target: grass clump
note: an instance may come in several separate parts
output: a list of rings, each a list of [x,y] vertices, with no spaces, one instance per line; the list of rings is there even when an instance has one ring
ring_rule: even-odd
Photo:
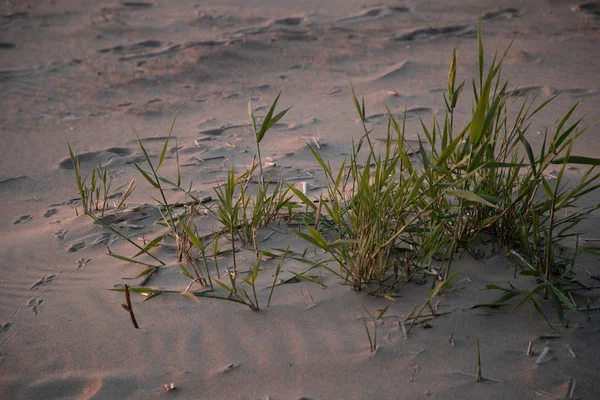
[[[176,179],[172,181],[159,173],[165,159],[175,123],[175,119],[156,162],[153,161],[142,141],[138,136],[138,143],[144,157],[145,165],[134,163],[136,169],[158,193],[155,206],[162,218],[156,223],[166,229],[142,247],[102,219],[104,208],[99,218],[92,211],[94,193],[99,192],[96,176],[101,176],[101,183],[106,181],[106,169],[93,169],[91,187],[87,187],[87,178],[82,178],[79,162],[69,147],[76,174],[76,179],[86,214],[112,232],[135,246],[139,250],[132,258],[108,251],[109,255],[126,262],[143,265],[147,268],[136,277],[143,278],[140,287],[128,287],[127,292],[143,294],[149,299],[165,293],[180,293],[192,298],[204,297],[229,301],[245,305],[255,312],[261,310],[256,288],[256,283],[261,267],[261,253],[256,236],[256,230],[279,218],[280,212],[286,208],[289,215],[293,206],[291,196],[281,177],[273,184],[270,176],[265,179],[260,152],[260,144],[266,134],[287,112],[289,108],[275,114],[279,94],[259,127],[249,103],[249,114],[256,141],[256,153],[251,166],[238,176],[235,167],[231,167],[224,182],[214,188],[215,194],[214,207],[207,207],[204,203],[213,201],[212,197],[201,199],[192,194],[190,189],[182,188],[178,151],[176,155],[178,168]],[[144,286],[153,275],[167,264],[153,254],[153,249],[165,244],[169,240],[174,240],[177,251],[177,260],[183,275],[191,280],[185,291],[156,289]],[[200,215],[199,207],[207,214],[217,219],[222,228],[205,236],[198,235],[195,217]],[[257,259],[249,271],[238,270],[237,251],[252,246]],[[184,203],[173,203],[168,201],[166,192],[169,188],[185,193],[191,200]],[[224,271],[228,278],[222,281],[217,259],[224,255],[232,255],[232,265]],[[266,306],[270,303],[280,270],[289,252],[289,248],[282,253]],[[219,238],[224,238],[230,242],[230,249],[225,251],[219,249]],[[249,185],[257,174],[258,188],[253,194],[249,189]],[[147,263],[138,259],[144,254],[159,263]],[[211,258],[215,266],[216,278],[208,267]],[[190,291],[193,284],[201,286],[203,291]],[[212,244],[212,254],[208,254],[207,248]],[[110,189],[110,180],[106,187]],[[122,292],[126,289],[114,289]]]
[[[335,170],[315,147],[308,145],[325,178],[325,189],[318,199],[309,198],[306,193],[284,182],[283,177],[264,171],[260,145],[269,130],[285,116],[289,108],[277,112],[278,94],[259,127],[249,102],[248,113],[256,147],[252,164],[239,175],[233,165],[224,181],[215,188],[215,207],[208,207],[188,189],[182,188],[180,170],[174,182],[160,175],[173,126],[155,165],[139,139],[147,166],[135,165],[136,169],[160,194],[157,204],[166,232],[146,245],[132,258],[110,254],[127,261],[141,263],[135,259],[144,253],[152,257],[151,250],[169,237],[175,240],[182,272],[192,281],[184,292],[194,297],[209,297],[241,303],[254,311],[261,310],[255,286],[262,266],[256,237],[257,230],[272,222],[291,217],[301,225],[297,235],[329,255],[328,259],[316,262],[312,268],[323,268],[338,276],[355,291],[363,290],[390,298],[408,281],[420,281],[422,274],[435,276],[434,288],[426,302],[412,318],[409,331],[435,296],[454,279],[453,263],[460,252],[469,252],[477,257],[474,243],[490,243],[517,255],[525,266],[523,274],[537,277],[539,285],[529,291],[490,285],[486,288],[504,292],[494,304],[480,305],[495,307],[514,297],[522,296],[521,304],[528,301],[541,313],[535,294],[554,298],[559,318],[564,324],[563,307],[573,308],[565,295],[569,288],[564,281],[576,255],[561,252],[567,240],[576,238],[578,225],[587,215],[600,207],[578,208],[574,205],[580,197],[600,187],[595,169],[600,160],[572,155],[573,144],[585,131],[580,120],[570,122],[577,105],[568,110],[553,129],[546,129],[541,145],[536,151],[527,138],[534,117],[551,102],[552,98],[538,105],[536,99],[525,98],[514,116],[509,111],[514,91],[502,77],[503,61],[510,47],[501,55],[496,54],[486,68],[481,26],[478,39],[478,74],[472,81],[472,112],[470,121],[459,127],[455,121],[455,114],[468,82],[457,82],[457,48],[453,51],[444,98],[445,112],[442,118],[434,118],[430,125],[420,121],[422,133],[416,145],[406,140],[406,117],[400,121],[388,110],[387,133],[382,142],[376,142],[367,123],[365,106],[352,89],[352,100],[362,126],[362,133],[352,144],[349,157]],[[91,213],[93,193],[97,193],[96,175],[92,171],[92,186],[88,189],[77,160],[69,147],[85,212]],[[199,208],[219,221],[221,229],[204,236],[199,236],[195,223]],[[227,240],[233,264],[224,270],[228,278],[223,282],[218,268],[219,240]],[[256,261],[243,279],[238,267],[237,252],[249,248],[256,252]],[[192,199],[179,210],[168,202],[165,193],[166,186],[182,191]],[[566,169],[572,163],[589,166],[588,170],[577,179],[567,178]],[[174,291],[130,287],[131,292],[149,293],[153,296]],[[268,304],[289,247],[282,255],[270,293]],[[194,282],[209,288],[201,292],[189,291]],[[152,275],[159,265],[143,264],[149,267],[141,274]],[[214,264],[217,277],[210,276],[209,259]],[[370,349],[376,349],[376,334],[374,330]],[[103,169],[100,180],[106,182],[106,173]],[[212,255],[206,251],[212,243]]]
[[[597,189],[600,175],[594,171],[600,160],[571,155],[574,143],[585,130],[580,120],[569,122],[577,106],[573,106],[560,120],[553,130],[546,130],[541,148],[535,153],[527,137],[534,116],[546,107],[552,98],[535,107],[535,99],[524,99],[514,119],[508,115],[513,91],[501,76],[503,60],[509,49],[499,56],[495,55],[487,69],[484,64],[484,47],[479,29],[478,76],[472,80],[472,119],[462,127],[455,126],[454,117],[459,98],[464,92],[465,82],[457,83],[457,50],[453,52],[448,75],[445,115],[441,121],[435,118],[429,127],[421,120],[422,135],[412,157],[406,149],[411,147],[405,139],[405,129],[388,110],[387,135],[382,149],[375,149],[371,138],[373,130],[367,128],[365,106],[352,91],[352,99],[364,131],[353,147],[349,157],[335,173],[315,148],[311,149],[326,178],[327,194],[317,206],[297,189],[290,188],[319,222],[298,235],[329,254],[340,269],[330,269],[356,290],[377,287],[369,292],[387,295],[396,290],[398,283],[408,280],[419,270],[449,281],[453,262],[459,250],[474,253],[473,243],[483,241],[507,249],[527,262],[523,274],[536,276],[541,282],[533,291],[512,291],[500,298],[500,302],[517,295],[532,302],[536,310],[542,311],[533,298],[539,292],[554,298],[562,322],[562,307],[573,308],[564,293],[568,288],[561,280],[567,273],[566,266],[573,265],[575,254],[560,255],[567,239],[576,237],[578,224],[590,213],[598,209],[600,204],[586,209],[574,207],[580,197]],[[567,179],[565,172],[569,163],[585,164],[590,168],[579,178]],[[558,165],[558,172],[550,179],[550,168]],[[432,267],[432,261],[441,260],[440,266]]]
[[[88,214],[97,213],[104,217],[105,211],[109,209],[109,199],[116,197],[118,192],[122,189],[126,187],[125,191],[121,194],[118,203],[115,203],[115,208],[119,209],[123,207],[127,199],[133,192],[135,188],[135,178],[130,181],[129,184],[122,186],[111,192],[111,188],[113,179],[109,174],[108,168],[104,166],[99,162],[92,167],[91,175],[83,176],[82,168],[78,155],[75,155],[70,145],[68,145],[70,159],[74,169],[77,186],[80,197],[81,204],[84,214]]]

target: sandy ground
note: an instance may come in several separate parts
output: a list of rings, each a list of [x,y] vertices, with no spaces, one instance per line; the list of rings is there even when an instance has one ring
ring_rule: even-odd
[[[142,304],[139,296],[132,299],[141,329],[135,331],[121,306],[123,295],[107,290],[144,270],[105,255],[107,243],[113,251],[131,256],[135,251],[84,216],[77,217],[73,206],[77,193],[66,144],[79,151],[84,169],[102,159],[120,186],[137,174],[133,165],[142,155],[134,139],[136,130],[155,158],[177,112],[174,134],[180,149],[183,176],[199,195],[210,195],[230,165],[248,165],[254,148],[247,118],[247,104],[250,99],[257,115],[264,115],[272,99],[283,89],[281,105],[294,107],[264,141],[263,155],[283,168],[286,178],[316,188],[323,182],[305,142],[318,140],[324,156],[336,164],[348,153],[352,136],[360,134],[349,92],[348,79],[365,99],[370,125],[385,135],[384,106],[399,115],[407,108],[408,139],[419,135],[418,116],[430,121],[443,107],[443,93],[452,48],[459,43],[459,81],[476,72],[476,22],[482,16],[488,53],[505,48],[514,39],[504,72],[520,90],[514,100],[537,94],[541,100],[559,95],[532,127],[530,141],[539,144],[541,132],[577,101],[581,104],[575,114],[589,122],[600,115],[600,4],[553,0],[511,1],[242,1],[33,1],[5,0],[0,6],[0,397],[4,399],[121,399],[129,398],[240,399],[508,399],[559,398],[566,395],[569,379],[576,381],[575,398],[599,399],[600,314],[567,313],[571,328],[554,332],[559,338],[543,338],[552,330],[531,308],[488,310],[469,307],[493,299],[494,294],[480,290],[488,283],[532,287],[531,278],[515,277],[513,263],[500,255],[484,260],[461,259],[461,280],[439,298],[438,310],[448,313],[429,323],[430,329],[417,326],[406,340],[398,323],[426,298],[431,285],[407,285],[395,303],[354,292],[326,273],[321,278],[326,288],[306,282],[277,286],[271,307],[258,313],[235,304],[202,299],[198,304],[178,295],[164,296]],[[300,253],[307,246],[286,227],[258,232],[267,248],[290,246]],[[379,350],[371,355],[362,317],[389,304],[389,309],[379,328]],[[125,232],[135,239],[156,235],[155,214],[129,213],[126,220],[140,229]],[[183,290],[188,283],[174,263],[153,278],[152,285]],[[598,157],[600,129],[595,125],[584,134],[573,152]],[[277,260],[266,262],[259,283],[261,301],[264,305]],[[531,339],[537,356],[549,342],[551,360],[540,365],[524,354]],[[148,203],[153,192],[138,179],[138,188],[129,203]],[[480,342],[484,382],[474,382],[477,338]],[[162,173],[173,178],[176,172],[174,156],[170,151]],[[283,279],[306,267],[291,260],[284,265]],[[465,101],[457,118],[458,125],[470,115],[470,103]],[[581,260],[592,273],[600,273],[596,259]],[[592,238],[598,230],[595,215],[585,234]],[[552,323],[559,327],[551,304],[545,308]],[[600,306],[600,292],[589,292],[594,306]],[[241,263],[250,266],[252,254],[241,252]],[[163,385],[172,383],[177,387],[167,394]],[[161,258],[175,260],[163,249]]]

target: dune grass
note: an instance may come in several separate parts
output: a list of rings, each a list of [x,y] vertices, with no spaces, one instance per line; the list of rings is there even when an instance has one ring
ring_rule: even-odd
[[[129,183],[111,191],[111,188],[113,179],[109,172],[108,168],[99,162],[92,167],[91,176],[87,175],[84,178],[78,155],[75,155],[70,145],[68,145],[69,153],[73,167],[83,213],[88,215],[95,212],[103,216],[106,211],[110,208],[109,199],[116,197],[120,190],[125,188],[124,192],[120,194],[120,199],[115,204],[114,208],[119,209],[123,207],[126,201],[133,192],[135,188],[135,177]]]
[[[481,26],[478,37],[478,75],[469,82],[457,82],[457,48],[452,55],[448,75],[444,116],[434,118],[429,125],[421,120],[421,135],[416,149],[406,141],[406,118],[400,121],[388,110],[387,134],[383,146],[376,148],[367,122],[365,106],[352,89],[352,101],[364,131],[352,144],[351,156],[335,171],[315,147],[309,147],[325,178],[326,190],[316,199],[264,171],[260,146],[270,129],[285,116],[289,108],[276,112],[279,94],[259,126],[249,103],[248,113],[256,145],[256,152],[251,166],[239,174],[234,166],[228,171],[226,180],[215,188],[216,206],[208,207],[182,185],[179,167],[174,181],[159,174],[167,150],[173,127],[155,164],[140,139],[139,144],[146,166],[135,165],[140,173],[159,193],[157,204],[167,231],[146,245],[133,257],[110,254],[123,260],[148,265],[142,276],[154,273],[160,266],[137,261],[138,256],[146,254],[159,261],[151,250],[169,237],[176,241],[181,270],[192,281],[183,293],[187,296],[216,298],[246,305],[253,311],[261,310],[255,283],[261,270],[261,253],[281,258],[269,296],[268,305],[289,248],[280,255],[257,248],[256,231],[269,223],[293,220],[302,227],[295,232],[300,237],[329,256],[310,267],[324,269],[337,276],[354,290],[393,299],[405,283],[422,280],[423,275],[434,276],[433,290],[419,312],[413,315],[409,331],[433,298],[448,286],[457,274],[453,271],[458,253],[467,251],[477,256],[473,243],[491,243],[517,256],[523,266],[522,274],[536,277],[539,283],[532,291],[488,285],[486,289],[502,291],[501,296],[493,304],[481,304],[476,307],[499,307],[512,298],[521,297],[519,305],[529,301],[541,315],[538,293],[554,299],[560,321],[565,324],[563,308],[574,308],[565,294],[569,289],[566,278],[577,254],[563,254],[559,251],[567,240],[576,238],[579,223],[600,205],[585,209],[574,206],[578,198],[600,188],[595,170],[600,160],[572,155],[573,144],[586,128],[581,126],[581,119],[570,123],[577,105],[568,110],[553,129],[546,130],[541,148],[535,153],[527,138],[534,117],[551,102],[552,98],[539,104],[536,98],[523,100],[514,118],[509,112],[513,90],[501,74],[503,61],[509,50],[494,56],[486,68]],[[94,171],[90,188],[82,177],[77,158],[69,147],[84,211],[95,218],[92,195],[98,191]],[[221,229],[206,236],[200,237],[194,222],[200,208],[220,222]],[[454,120],[457,105],[465,92],[472,92],[472,119],[458,128]],[[191,198],[182,211],[175,214],[165,195],[165,185],[183,192]],[[250,249],[256,253],[256,262],[245,278],[240,278],[236,253],[241,249]],[[218,265],[220,239],[229,242],[232,265],[224,270],[228,280],[222,280]],[[588,170],[578,178],[567,177],[566,168],[571,163],[589,166]],[[129,291],[154,296],[179,291],[154,289],[150,287],[131,287]],[[373,352],[376,347],[376,330],[371,334],[365,324]],[[258,179],[257,191],[247,190],[253,178]],[[203,291],[189,291],[194,283],[202,285]],[[99,170],[101,181],[106,183],[106,170]],[[111,231],[133,242],[108,225]],[[554,165],[558,169],[553,176],[550,171]],[[216,275],[208,266],[214,264]]]
[[[472,83],[472,120],[461,128],[454,127],[454,111],[466,83],[456,83],[457,62],[455,49],[450,65],[444,116],[442,122],[435,118],[429,127],[421,120],[423,135],[420,139],[417,160],[408,156],[404,129],[388,111],[388,131],[384,149],[378,152],[374,148],[366,124],[364,103],[352,92],[353,102],[365,132],[354,146],[348,162],[334,172],[316,150],[312,150],[326,177],[328,195],[320,221],[324,229],[307,228],[309,232],[297,232],[301,237],[330,254],[339,267],[335,272],[356,291],[374,286],[383,295],[396,289],[396,285],[410,276],[410,271],[425,270],[443,280],[448,280],[457,251],[470,251],[473,241],[489,241],[527,259],[525,274],[535,276],[541,283],[532,291],[506,290],[494,305],[500,304],[512,297],[522,296],[521,304],[529,300],[538,312],[542,312],[533,295],[540,292],[555,299],[559,318],[564,324],[563,307],[574,308],[563,292],[567,289],[562,280],[574,255],[560,257],[557,250],[570,238],[576,238],[578,224],[590,213],[598,209],[598,205],[585,209],[573,207],[580,197],[597,189],[599,174],[594,172],[599,160],[571,155],[573,143],[585,130],[580,120],[569,122],[576,105],[569,110],[552,131],[547,130],[539,153],[535,154],[526,136],[534,116],[547,106],[551,99],[535,107],[536,99],[525,99],[513,120],[509,118],[508,106],[512,91],[501,76],[502,63],[508,49],[501,56],[495,55],[487,70],[484,64],[484,50],[480,28],[479,39],[479,75]],[[567,165],[575,162],[590,167],[581,177],[567,180],[565,172]],[[311,199],[292,189],[308,208],[317,211]],[[551,186],[549,168],[556,164],[559,169]],[[437,257],[443,260],[439,269],[431,268],[431,260]],[[399,274],[397,265],[390,260],[395,257],[408,273]]]

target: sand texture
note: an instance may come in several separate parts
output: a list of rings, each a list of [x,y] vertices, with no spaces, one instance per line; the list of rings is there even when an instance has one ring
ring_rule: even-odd
[[[536,119],[528,134],[533,146],[541,146],[541,132],[578,101],[576,115],[590,125],[600,114],[600,3],[551,0],[514,1],[274,0],[142,1],[6,0],[0,6],[0,399],[553,399],[566,398],[570,379],[577,383],[573,399],[600,399],[600,289],[572,295],[581,308],[587,295],[595,308],[589,321],[585,312],[565,311],[570,328],[560,328],[552,302],[542,304],[556,332],[530,306],[470,309],[474,304],[491,302],[497,293],[482,290],[485,284],[531,288],[536,284],[531,277],[515,275],[514,262],[498,251],[478,260],[465,254],[453,268],[463,271],[452,286],[434,301],[441,316],[414,327],[406,339],[400,323],[427,298],[432,286],[432,277],[424,285],[406,284],[394,302],[353,291],[325,271],[314,272],[321,285],[295,279],[275,287],[271,306],[256,312],[236,303],[166,294],[146,302],[142,296],[131,296],[140,330],[135,330],[122,306],[124,294],[106,290],[128,284],[134,287],[144,278],[133,279],[146,268],[108,256],[107,249],[131,257],[137,250],[81,213],[68,144],[79,153],[81,166],[87,171],[98,162],[108,167],[117,188],[136,176],[138,188],[128,200],[127,212],[107,213],[111,224],[140,244],[162,232],[159,210],[151,204],[157,193],[141,176],[133,165],[144,161],[135,133],[156,162],[176,114],[177,119],[161,173],[171,179],[177,174],[176,145],[184,183],[200,196],[212,196],[232,165],[241,168],[251,163],[255,145],[246,110],[250,99],[254,113],[262,119],[275,96],[281,91],[280,108],[294,106],[262,142],[262,157],[290,183],[307,186],[309,196],[318,195],[324,178],[306,143],[318,144],[323,157],[336,166],[350,153],[352,139],[363,132],[351,100],[350,79],[358,95],[365,97],[367,123],[379,140],[386,134],[386,107],[399,118],[406,111],[407,140],[415,142],[422,131],[419,120],[430,121],[444,112],[444,93],[452,49],[459,44],[459,82],[477,73],[477,22],[482,18],[487,56],[513,42],[502,73],[510,78],[515,102],[536,95],[542,101],[558,96]],[[264,250],[288,247],[315,261],[325,256],[293,233],[294,227],[283,223],[257,231]],[[184,291],[189,281],[181,272],[173,251],[166,245],[155,253],[167,264],[149,282],[153,287]],[[586,157],[600,155],[599,125],[593,125],[579,139],[572,152]],[[375,313],[390,305],[378,328],[378,350],[372,355],[364,326],[365,310]],[[257,285],[260,302],[266,305],[277,259],[264,261]],[[281,269],[282,283],[308,267],[290,258]],[[454,119],[459,127],[471,118],[470,97],[465,96]],[[600,238],[600,219],[594,213],[584,225],[586,238]],[[584,256],[577,262],[600,277],[598,258]],[[252,267],[254,254],[242,249],[237,260],[244,272]],[[210,233],[217,226],[214,218],[201,216],[198,233]],[[484,381],[476,383],[477,339],[480,344]],[[600,283],[579,269],[581,283],[598,287]],[[168,190],[169,202],[187,201],[181,193]],[[543,363],[535,364],[546,345],[550,350]],[[600,201],[596,193],[583,201],[592,205]],[[534,355],[525,355],[531,340]],[[582,174],[576,165],[569,173]]]

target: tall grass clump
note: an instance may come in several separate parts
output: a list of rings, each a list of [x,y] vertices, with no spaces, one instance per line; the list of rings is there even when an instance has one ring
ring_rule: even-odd
[[[349,162],[343,162],[338,171],[334,172],[330,164],[325,162],[316,149],[310,148],[326,177],[327,198],[322,198],[318,206],[298,189],[288,186],[306,206],[314,212],[320,223],[308,228],[308,232],[298,232],[298,235],[330,254],[339,266],[339,271],[330,270],[341,277],[357,291],[374,282],[383,283],[388,279],[387,275],[393,256],[411,249],[408,234],[415,228],[417,220],[427,206],[418,200],[424,179],[412,166],[404,147],[397,143],[402,143],[404,133],[393,119],[389,125],[385,148],[382,154],[377,154],[369,137],[371,133],[364,124],[366,112],[364,107],[353,94],[358,113],[363,122],[364,134],[353,144]],[[365,146],[367,154],[364,162],[358,159]]]
[[[365,105],[352,91],[352,101],[364,129],[357,140],[353,139],[351,155],[335,172],[316,149],[310,148],[326,179],[326,195],[316,204],[296,188],[290,187],[319,223],[311,224],[297,234],[329,254],[339,268],[327,267],[357,290],[376,285],[384,295],[400,280],[408,280],[416,270],[426,270],[441,279],[449,279],[457,252],[472,250],[474,240],[494,243],[526,260],[527,275],[533,275],[542,281],[533,293],[521,293],[527,302],[539,291],[552,295],[560,306],[573,307],[563,294],[560,278],[565,272],[564,266],[572,264],[574,255],[560,255],[558,249],[577,234],[577,226],[587,215],[600,207],[578,208],[575,203],[580,197],[597,189],[600,175],[594,171],[600,160],[572,155],[574,142],[586,131],[581,119],[570,122],[577,105],[566,112],[553,129],[546,129],[540,149],[535,150],[527,138],[534,117],[554,99],[538,103],[535,98],[525,98],[514,117],[508,112],[515,92],[502,77],[502,65],[510,46],[501,55],[495,54],[487,68],[480,24],[478,39],[478,75],[472,79],[472,112],[470,122],[457,127],[454,116],[467,82],[457,82],[457,49],[452,53],[445,96],[445,115],[427,124],[422,120],[418,148],[409,155],[404,126],[388,111],[387,135],[382,149],[375,149],[372,138],[373,129],[367,129]],[[581,177],[567,177],[565,171],[570,162],[590,167]],[[432,260],[441,260],[441,264],[432,269]],[[550,170],[554,165],[559,169],[554,176]]]
[[[328,255],[313,265],[330,271],[354,290],[391,297],[408,281],[422,281],[421,274],[427,274],[439,281],[413,321],[411,327],[436,295],[456,277],[455,260],[464,251],[474,253],[474,244],[484,242],[506,249],[523,264],[523,274],[536,277],[539,285],[529,291],[490,285],[486,288],[504,292],[494,304],[481,306],[498,306],[512,298],[521,297],[519,305],[529,301],[541,313],[535,294],[539,293],[556,301],[558,317],[564,323],[563,307],[574,308],[565,294],[569,290],[564,279],[577,253],[561,251],[569,240],[575,240],[581,220],[600,207],[578,208],[576,200],[600,187],[596,166],[600,160],[573,155],[574,142],[586,131],[581,119],[572,121],[577,105],[568,110],[553,127],[546,129],[540,145],[532,145],[528,138],[534,119],[554,98],[539,103],[536,98],[525,98],[514,112],[510,111],[516,91],[502,76],[503,62],[510,48],[486,61],[480,24],[478,39],[478,72],[470,81],[458,82],[458,49],[453,50],[448,74],[443,117],[435,116],[429,124],[421,119],[418,145],[411,145],[406,139],[406,118],[396,118],[389,109],[385,139],[377,141],[373,138],[374,130],[368,126],[364,101],[351,90],[352,101],[363,131],[352,139],[350,155],[335,169],[316,148],[308,146],[324,177],[326,187],[316,200],[287,182],[272,168],[267,171],[262,160],[261,145],[267,134],[288,112],[289,108],[277,112],[278,94],[260,124],[249,103],[248,114],[256,148],[252,163],[240,172],[232,165],[223,181],[214,188],[215,200],[211,207],[182,186],[179,167],[175,181],[162,176],[161,172],[175,121],[155,163],[138,137],[145,164],[135,164],[136,169],[158,193],[156,206],[162,217],[160,224],[167,230],[142,247],[94,215],[94,206],[103,214],[111,185],[105,168],[92,169],[91,184],[82,174],[78,159],[69,146],[84,211],[138,248],[133,258],[112,254],[119,259],[148,266],[139,276],[150,276],[166,264],[153,255],[153,249],[169,239],[176,241],[181,271],[191,280],[185,296],[215,298],[243,304],[255,311],[261,310],[255,285],[261,269],[261,254],[272,254],[259,249],[256,234],[258,228],[293,217],[300,226],[296,234]],[[219,230],[199,236],[196,224],[199,208],[220,222]],[[459,126],[454,116],[466,93],[472,95],[470,120]],[[245,249],[255,251],[256,261],[243,278],[236,253]],[[167,187],[182,191],[191,201],[177,204],[169,203],[165,192]],[[217,260],[226,252],[219,249],[219,243],[225,243],[232,264],[223,269],[227,279],[222,279]],[[586,166],[587,170],[578,177],[567,176],[567,166],[573,163]],[[128,291],[156,295],[174,291],[132,286]],[[288,248],[283,254],[271,289],[270,298]],[[152,258],[153,264],[137,261],[143,253]],[[189,291],[194,283],[204,286],[204,291]],[[216,277],[211,269],[209,263],[215,264]],[[376,329],[378,318],[371,317]],[[373,339],[370,350],[377,346]]]
[[[134,163],[136,169],[158,194],[154,199],[161,218],[156,224],[165,228],[163,232],[142,247],[123,233],[113,227],[102,218],[107,202],[103,202],[100,216],[94,215],[93,210],[101,193],[105,201],[111,188],[106,169],[99,166],[93,168],[90,184],[87,177],[83,178],[79,161],[69,145],[70,154],[75,168],[76,180],[85,213],[90,215],[94,220],[136,247],[136,254],[130,257],[108,251],[109,255],[126,262],[143,265],[147,268],[136,277],[143,278],[139,287],[128,287],[127,292],[145,294],[149,299],[165,293],[179,292],[174,290],[153,288],[145,285],[156,272],[167,265],[154,254],[153,250],[171,240],[175,242],[177,251],[177,261],[184,276],[191,280],[186,290],[180,293],[192,298],[205,297],[235,302],[247,306],[254,311],[261,310],[256,288],[256,281],[260,272],[262,251],[258,247],[256,235],[257,229],[279,219],[281,210],[286,209],[289,216],[294,205],[281,175],[273,180],[273,172],[264,172],[260,150],[260,144],[270,129],[285,116],[290,108],[274,113],[280,96],[278,94],[260,125],[259,125],[249,102],[250,125],[253,130],[256,146],[256,153],[250,166],[238,175],[234,166],[228,171],[226,179],[214,188],[215,195],[214,206],[208,207],[203,204],[212,201],[212,197],[201,199],[191,193],[191,183],[188,189],[183,187],[179,165],[179,157],[176,144],[177,175],[173,181],[160,173],[166,157],[175,124],[175,118],[156,162],[151,156],[138,136],[139,147],[144,157],[144,164]],[[204,207],[204,212],[219,221],[221,228],[204,236],[198,234],[195,217],[200,216],[199,207]],[[248,273],[238,270],[237,251],[253,246],[252,250],[256,255],[256,261]],[[174,189],[192,199],[183,203],[171,203],[167,197],[167,189]],[[232,264],[225,269],[226,279],[222,281],[217,259],[225,255],[231,255]],[[286,249],[281,257],[269,297],[270,302],[277,277],[288,252]],[[230,242],[230,250],[224,251],[219,249],[219,240],[222,236]],[[194,283],[203,287],[203,291],[190,291]],[[216,277],[209,267],[209,259],[213,260],[216,271]],[[139,260],[143,254],[154,260],[150,263]],[[257,179],[257,189],[250,188],[253,179]],[[131,182],[125,193],[131,194],[133,184]],[[212,254],[208,254],[208,246],[212,244]],[[114,289],[121,292],[126,289]]]

